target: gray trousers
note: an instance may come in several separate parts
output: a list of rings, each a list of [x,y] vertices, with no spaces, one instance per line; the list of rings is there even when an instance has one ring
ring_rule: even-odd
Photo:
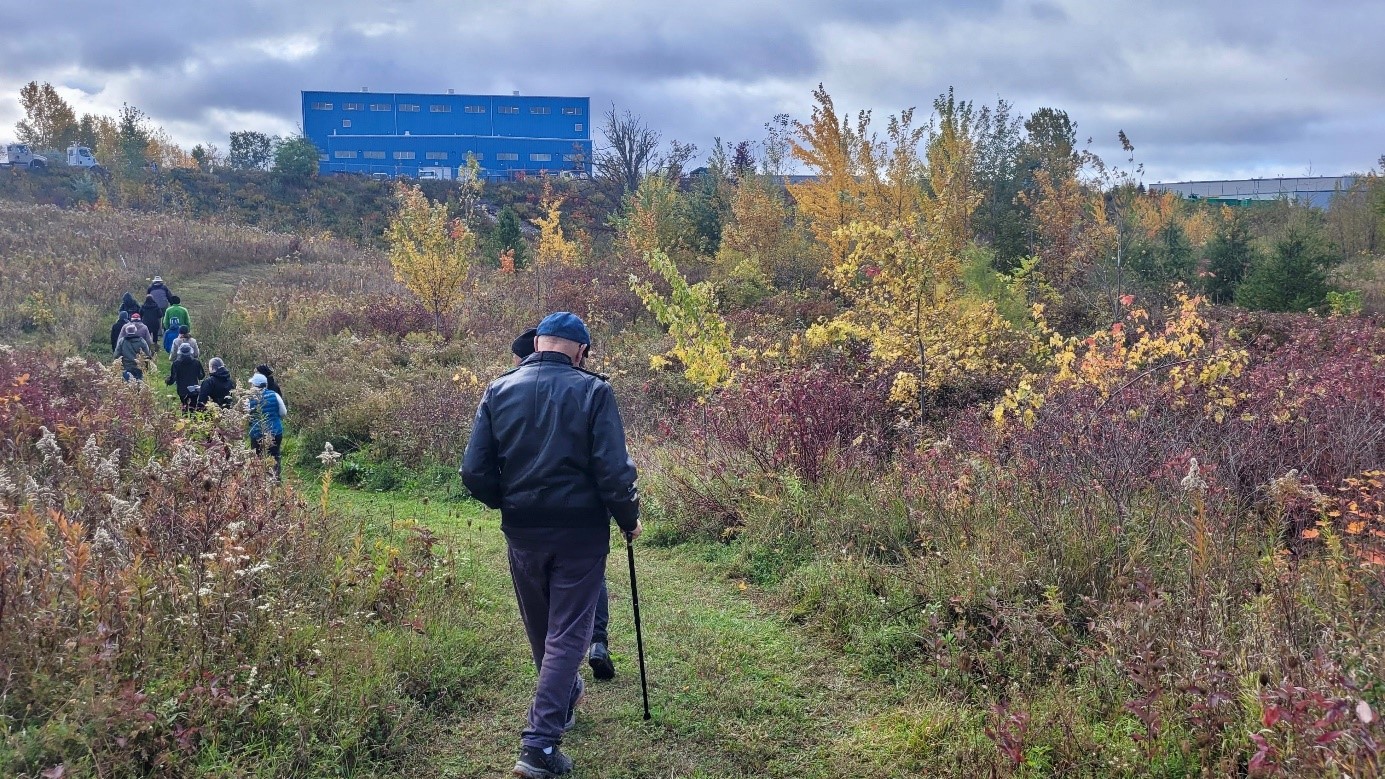
[[[591,639],[597,602],[604,581],[606,556],[572,557],[556,552],[530,551],[509,546],[509,563],[517,600],[538,675],[537,689],[528,714],[528,724],[522,735],[522,745],[543,748],[560,743],[568,710],[581,690],[578,673]]]

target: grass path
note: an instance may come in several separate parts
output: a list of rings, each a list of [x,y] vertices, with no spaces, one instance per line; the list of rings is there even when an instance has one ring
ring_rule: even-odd
[[[715,565],[686,550],[652,549],[635,544],[654,719],[643,722],[624,546],[614,546],[607,567],[611,601],[611,643],[619,675],[612,682],[592,682],[587,667],[588,697],[564,746],[577,761],[576,777],[823,777],[892,775],[878,763],[881,745],[875,739],[881,713],[898,707],[894,692],[864,680],[846,659],[754,602],[755,591],[719,575]],[[409,772],[415,776],[488,777],[508,775],[534,681],[505,565],[503,537],[494,514],[483,514],[467,505],[338,490],[335,500],[352,517],[421,522],[446,539],[456,555],[458,574],[472,578],[473,602],[457,606],[468,611],[469,625],[492,637],[497,663],[458,715],[451,715]]]
[[[917,776],[908,767],[910,752],[927,752],[936,727],[897,691],[866,679],[840,651],[827,647],[755,600],[761,593],[725,576],[714,561],[721,547],[659,549],[636,543],[636,556],[649,675],[652,721],[643,720],[624,544],[614,543],[608,566],[611,646],[618,673],[614,681],[595,683],[584,665],[589,693],[564,747],[578,762],[573,777],[790,777],[807,778]],[[350,517],[383,526],[412,521],[428,526],[451,547],[458,575],[471,579],[469,602],[437,605],[439,641],[472,639],[477,634],[490,637],[493,645],[479,655],[498,658],[470,692],[471,700],[456,703],[424,748],[409,758],[406,775],[417,777],[493,777],[509,775],[535,678],[511,588],[498,516],[473,504],[336,489],[332,501]],[[230,267],[178,283],[175,289],[191,306],[196,326],[199,309],[224,306],[246,275],[246,268]]]

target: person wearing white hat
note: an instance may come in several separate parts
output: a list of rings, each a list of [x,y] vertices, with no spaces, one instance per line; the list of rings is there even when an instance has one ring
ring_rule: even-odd
[[[281,480],[281,449],[284,429],[283,420],[288,411],[281,397],[268,386],[268,378],[257,372],[250,379],[252,394],[247,400],[246,408],[250,419],[249,436],[253,447],[262,454],[268,454],[274,458],[276,480]]]

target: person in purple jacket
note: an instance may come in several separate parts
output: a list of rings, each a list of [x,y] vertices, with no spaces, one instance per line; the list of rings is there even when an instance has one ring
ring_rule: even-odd
[[[642,532],[636,468],[627,450],[623,425],[611,384],[580,367],[591,343],[583,320],[568,311],[548,315],[536,329],[535,351],[488,386],[480,402],[460,472],[466,488],[480,502],[501,512],[501,528],[506,537],[512,580],[538,678],[514,772],[529,779],[547,779],[572,772],[573,761],[558,749],[564,733],[573,726],[584,687],[579,671],[589,647],[610,544],[611,518],[631,541]]]

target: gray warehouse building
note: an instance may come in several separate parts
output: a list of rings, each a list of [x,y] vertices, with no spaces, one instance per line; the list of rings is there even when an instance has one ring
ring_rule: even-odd
[[[1327,208],[1335,194],[1348,190],[1355,184],[1357,176],[1330,176],[1326,177],[1288,177],[1164,183],[1158,183],[1147,186],[1150,191],[1172,191],[1185,198],[1227,203],[1246,204],[1255,201],[1269,201],[1285,199],[1319,208]]]

